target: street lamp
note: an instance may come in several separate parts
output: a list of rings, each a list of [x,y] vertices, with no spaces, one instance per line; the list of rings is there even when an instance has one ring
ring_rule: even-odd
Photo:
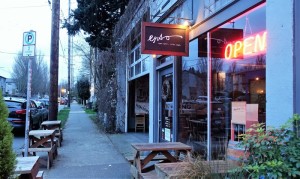
[[[64,94],[66,93],[66,89],[62,88],[61,90],[60,97]]]

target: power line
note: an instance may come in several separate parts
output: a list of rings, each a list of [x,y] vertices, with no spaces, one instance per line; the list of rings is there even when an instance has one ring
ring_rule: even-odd
[[[13,53],[9,52],[0,51],[0,53],[6,54],[17,55],[17,53]]]
[[[11,52],[0,51],[0,53],[4,54],[13,55],[19,55],[19,53],[15,53]],[[87,55],[76,54],[71,56],[74,57],[83,57]],[[34,55],[37,56],[41,56],[48,57],[51,55]],[[61,56],[61,54],[58,56],[65,58],[66,59],[65,55],[63,53]]]
[[[61,39],[59,39],[59,42],[62,49],[63,55],[64,59],[65,57],[64,51],[65,51],[62,44]]]
[[[2,10],[9,9],[13,9],[28,8],[34,8],[45,7],[49,5],[33,5],[31,6],[22,6],[8,7],[1,7],[0,9]]]

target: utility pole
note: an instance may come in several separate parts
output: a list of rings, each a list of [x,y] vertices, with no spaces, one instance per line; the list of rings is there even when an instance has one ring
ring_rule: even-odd
[[[50,62],[50,82],[49,109],[49,120],[57,120],[58,108],[58,79],[59,59],[59,39],[60,11],[60,0],[52,0],[52,15],[51,36],[51,41]]]
[[[68,88],[67,92],[68,96],[68,105],[66,106],[70,107],[71,97],[71,87],[70,76],[71,70],[70,66],[71,56],[71,49],[70,51],[71,43],[70,45],[71,41],[69,33],[68,36]],[[70,23],[70,18],[71,0],[69,0],[68,3],[69,3],[68,8],[68,23]]]

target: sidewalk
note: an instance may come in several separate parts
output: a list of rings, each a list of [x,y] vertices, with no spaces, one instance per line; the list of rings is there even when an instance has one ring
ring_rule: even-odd
[[[130,169],[130,165],[128,161],[126,161],[124,156],[132,155],[132,149],[130,143],[137,142],[148,142],[148,135],[145,133],[131,133],[107,135],[103,132],[99,131],[97,127],[89,117],[89,115],[84,112],[82,106],[76,103],[71,103],[71,109],[68,120],[63,131],[64,139],[62,143],[62,147],[58,148],[58,156],[54,161],[53,165],[48,171],[45,167],[40,169],[44,171],[44,179],[69,179],[78,178],[82,179],[103,178],[107,179],[116,178],[131,178]]]

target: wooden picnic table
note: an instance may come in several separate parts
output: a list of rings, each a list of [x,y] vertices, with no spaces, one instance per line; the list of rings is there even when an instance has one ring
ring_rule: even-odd
[[[14,174],[19,175],[21,176],[18,178],[22,178],[35,179],[39,171],[39,164],[38,159],[39,161],[39,156],[32,156],[30,157],[17,157],[16,160],[17,161],[15,169]]]
[[[33,148],[44,147],[53,146],[54,144],[54,138],[55,130],[31,130],[30,132],[29,130],[29,135],[30,143],[29,148]]]
[[[57,120],[53,121],[43,121],[41,125],[44,129],[54,129],[61,128],[61,121],[60,120]]]
[[[161,155],[165,156],[165,159],[164,159],[159,162],[177,162],[181,161],[179,157],[183,153],[185,157],[189,160],[190,160],[191,156],[191,150],[192,150],[191,146],[184,144],[180,142],[167,142],[165,143],[135,143],[131,144],[134,150],[134,159],[133,164],[131,167],[131,172],[134,177],[138,179],[141,174],[155,169],[154,164],[149,164],[157,155]],[[145,158],[141,159],[141,152],[148,152],[148,153]]]
[[[44,130],[55,130],[55,136],[57,137],[58,141],[58,145],[60,148],[63,139],[63,135],[61,125],[61,121],[57,120],[53,121],[46,121],[42,122],[42,124],[41,125]]]
[[[36,152],[47,152],[48,154],[47,161],[46,161],[41,158],[39,159],[40,163],[47,166],[47,169],[49,169],[53,162],[53,159],[56,157],[57,153],[57,147],[54,141],[55,134],[55,130],[32,130],[30,131],[29,132],[29,144],[28,153],[31,155],[36,156]],[[23,154],[24,156],[25,149],[23,149]]]

